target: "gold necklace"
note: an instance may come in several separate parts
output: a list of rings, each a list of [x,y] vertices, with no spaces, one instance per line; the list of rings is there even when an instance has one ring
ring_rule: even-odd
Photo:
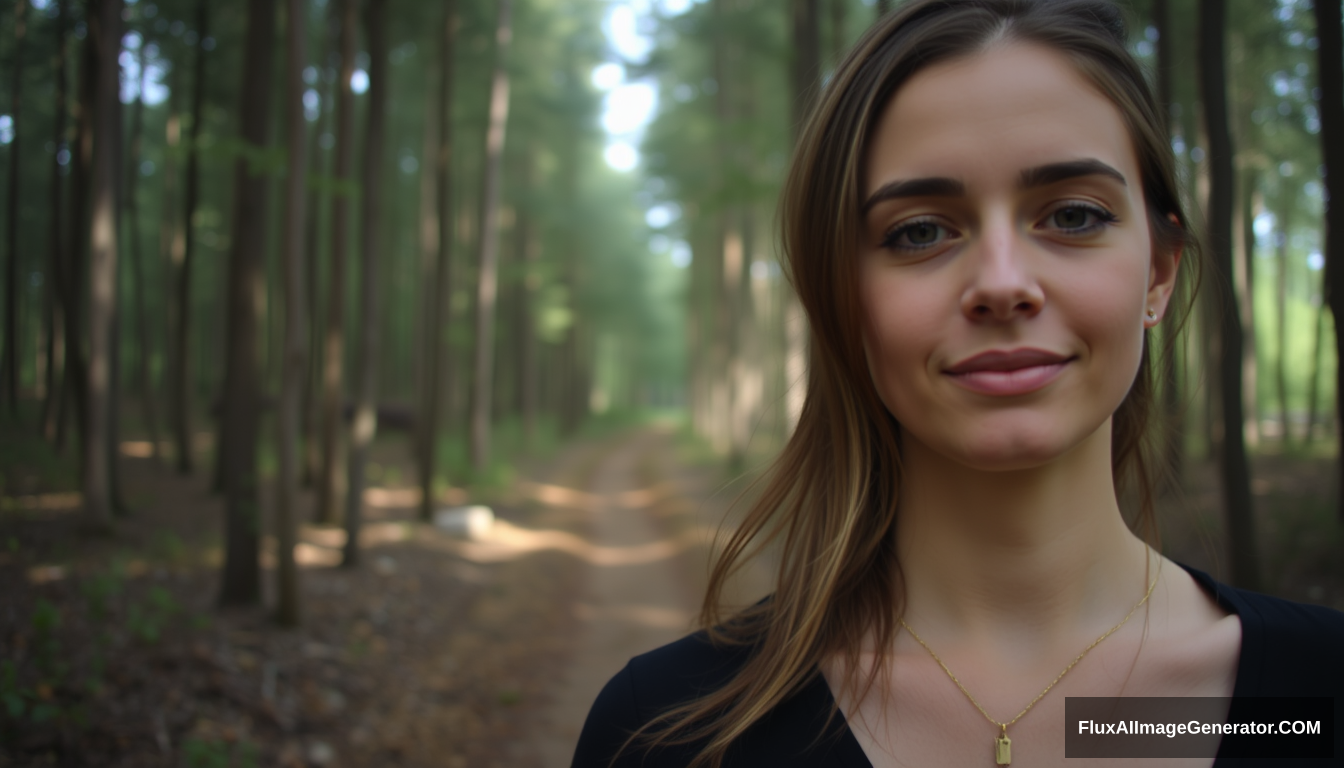
[[[947,666],[904,620],[900,618],[900,623],[911,635],[934,659],[968,699],[990,722],[1000,728],[1000,734],[995,740],[995,757],[997,765],[1009,765],[1011,761],[1011,741],[1006,733],[1007,727],[1014,724],[1022,717],[1042,698],[1076,665],[1094,648],[1126,623],[1138,609],[1146,603],[1153,592],[1161,571],[1161,559],[1159,558],[1157,571],[1144,596],[1121,621],[1095,640],[1067,665],[1061,673],[1033,699],[1013,718],[1006,722],[1000,722],[991,717]]]

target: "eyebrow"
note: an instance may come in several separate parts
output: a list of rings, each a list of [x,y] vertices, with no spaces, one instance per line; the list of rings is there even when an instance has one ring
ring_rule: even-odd
[[[1099,160],[1090,159],[1052,163],[1023,170],[1020,175],[1019,188],[1026,189],[1049,185],[1065,180],[1087,176],[1099,175],[1118,181],[1123,187],[1128,185],[1123,174],[1111,166]],[[877,204],[889,200],[908,197],[957,197],[965,195],[965,185],[958,180],[946,177],[927,177],[892,182],[882,186],[871,195],[863,204],[861,213],[865,215]]]

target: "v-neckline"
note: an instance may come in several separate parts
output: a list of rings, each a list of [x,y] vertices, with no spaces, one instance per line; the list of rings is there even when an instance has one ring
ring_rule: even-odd
[[[1262,658],[1262,619],[1251,607],[1205,572],[1177,562],[1220,607],[1239,618],[1241,625],[1241,639],[1233,698],[1243,697],[1260,685],[1263,671],[1253,661]],[[839,741],[836,746],[843,761],[840,765],[858,768],[872,768],[872,764],[853,732],[844,713],[840,708],[823,674],[818,668],[809,689],[819,685],[820,689],[814,694],[822,697],[826,710],[836,714],[836,727],[844,730],[837,734]],[[1216,758],[1211,768],[1225,768],[1228,764],[1226,760]],[[1248,620],[1252,629],[1247,631]]]

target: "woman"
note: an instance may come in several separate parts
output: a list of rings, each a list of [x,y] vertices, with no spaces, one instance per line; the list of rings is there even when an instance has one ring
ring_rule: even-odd
[[[1230,589],[1163,558],[1129,530],[1116,497],[1127,482],[1141,502],[1137,525],[1151,533],[1153,466],[1146,453],[1154,391],[1146,332],[1185,313],[1171,301],[1198,254],[1176,187],[1171,154],[1153,97],[1125,46],[1123,18],[1103,0],[915,0],[874,26],[832,76],[797,149],[780,210],[790,273],[813,329],[808,397],[800,422],[757,503],[716,564],[702,620],[711,629],[635,659],[602,691],[580,741],[574,765],[1063,765],[1066,697],[1209,697],[1344,693],[1344,615]],[[767,539],[780,543],[781,563],[773,596],[729,618],[718,610],[724,580]],[[1211,765],[1213,755],[1180,764]]]

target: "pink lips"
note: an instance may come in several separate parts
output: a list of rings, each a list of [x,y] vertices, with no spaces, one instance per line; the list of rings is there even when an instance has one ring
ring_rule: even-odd
[[[1006,351],[990,351],[975,355],[944,370],[957,384],[977,393],[995,396],[1011,396],[1028,394],[1044,387],[1057,378],[1072,358],[1038,349],[1025,348]]]

